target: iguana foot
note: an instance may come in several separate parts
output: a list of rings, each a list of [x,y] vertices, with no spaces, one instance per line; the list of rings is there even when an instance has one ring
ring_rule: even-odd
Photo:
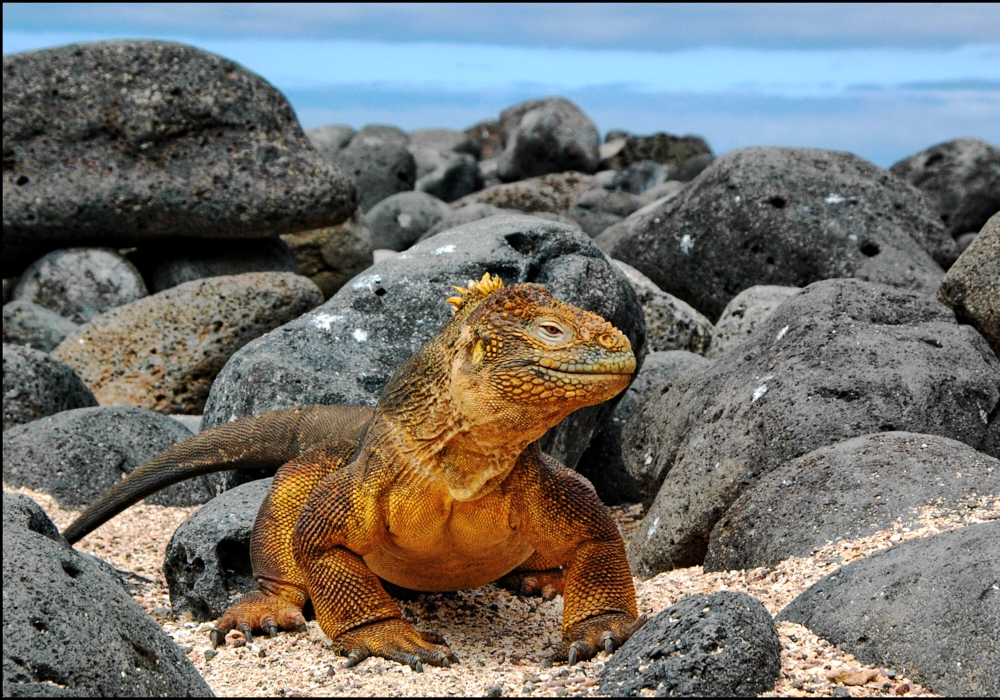
[[[352,667],[372,655],[408,665],[417,672],[423,672],[423,663],[449,668],[452,662],[458,663],[458,658],[446,645],[445,641],[440,635],[416,630],[409,622],[399,619],[391,619],[368,624],[341,634],[335,641],[335,649],[337,653],[348,657],[345,667]]]
[[[610,655],[630,638],[634,632],[644,625],[647,619],[645,615],[641,615],[637,619],[623,613],[607,613],[584,620],[572,626],[564,637],[562,650],[555,656],[556,660],[566,660],[570,666],[581,660],[590,659],[603,649]]]
[[[275,637],[279,630],[291,630],[306,631],[306,623],[301,607],[279,596],[256,591],[244,596],[224,613],[210,633],[213,648],[225,644],[225,637],[231,630],[236,629],[243,633],[249,643],[253,641],[252,631],[265,631],[271,637]]]
[[[564,583],[564,577],[561,569],[551,569],[539,571],[513,571],[502,578],[496,583],[513,593],[525,596],[540,596],[546,600],[551,600],[563,593]]]

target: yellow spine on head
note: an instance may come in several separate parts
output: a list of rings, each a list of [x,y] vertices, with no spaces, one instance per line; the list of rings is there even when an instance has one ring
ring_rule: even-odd
[[[487,271],[479,281],[469,280],[466,287],[453,286],[454,291],[459,292],[459,296],[454,296],[447,299],[447,303],[453,305],[453,312],[478,302],[495,292],[504,288],[503,282],[499,276],[492,276]]]

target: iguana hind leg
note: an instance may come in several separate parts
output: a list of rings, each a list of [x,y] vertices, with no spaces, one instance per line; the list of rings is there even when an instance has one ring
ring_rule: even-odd
[[[558,595],[562,595],[564,588],[564,576],[558,562],[546,557],[536,551],[524,562],[508,574],[495,582],[512,593],[527,596],[539,596],[546,600],[552,600]]]
[[[263,631],[274,637],[279,630],[305,630],[305,619],[302,610],[309,597],[306,576],[297,563],[292,550],[292,535],[295,524],[310,494],[321,481],[347,464],[356,449],[356,443],[333,439],[308,449],[302,455],[279,468],[270,490],[261,505],[251,534],[250,551],[252,567],[260,589],[244,596],[226,611],[211,632],[213,646],[224,644],[226,633],[237,628],[251,641],[253,631]]]

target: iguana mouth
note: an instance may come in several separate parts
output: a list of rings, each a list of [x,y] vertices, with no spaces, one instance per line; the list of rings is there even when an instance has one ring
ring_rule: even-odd
[[[630,355],[619,359],[596,362],[573,363],[569,362],[559,362],[550,358],[542,358],[535,366],[547,372],[566,375],[584,375],[588,376],[605,375],[628,375],[634,373],[636,364],[634,357]]]

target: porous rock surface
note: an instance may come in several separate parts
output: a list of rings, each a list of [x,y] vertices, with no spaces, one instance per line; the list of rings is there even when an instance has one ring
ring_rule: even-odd
[[[347,145],[332,155],[330,160],[356,181],[358,196],[358,208],[365,213],[381,200],[396,193],[413,190],[416,179],[416,164],[412,155],[407,148],[407,136],[397,129],[368,125],[355,134]]]
[[[961,138],[936,145],[890,166],[892,172],[920,189],[939,213],[949,233],[955,237],[965,233],[979,231],[988,219],[1000,210],[1000,149],[984,141],[971,138]]]
[[[734,150],[717,159],[675,197],[663,200],[659,206],[645,208],[626,219],[609,253],[645,273],[666,292],[683,299],[710,318],[717,319],[728,302],[741,291],[755,285],[803,286],[826,278],[853,277],[931,294],[939,285],[943,269],[957,259],[957,246],[920,190],[873,164],[849,153],[811,149],[753,147]]]
[[[96,398],[70,365],[46,353],[28,347],[3,343],[3,430],[66,410],[98,405]]]
[[[386,198],[374,206],[365,216],[372,233],[371,242],[373,249],[385,249],[397,251],[405,250],[415,243],[424,233],[453,212],[447,204],[436,197],[426,193],[417,191],[399,193]]]
[[[164,237],[258,238],[338,224],[356,207],[355,185],[318,154],[304,135],[286,98],[265,80],[231,60],[179,43],[148,40],[120,40],[78,44],[3,56],[4,129],[3,244],[4,269],[14,271],[47,250],[82,244],[123,245]]]
[[[510,107],[501,114],[500,119],[505,138],[505,147],[499,158],[497,172],[502,181],[508,182],[568,171],[591,173],[596,172],[600,159],[599,149],[600,137],[595,125],[575,104],[563,98],[553,97],[543,100],[533,100]]]
[[[267,478],[240,485],[212,499],[176,529],[167,549],[163,569],[169,588],[172,608],[175,614],[191,612],[197,620],[217,619],[230,606],[233,594],[243,594],[256,590],[249,553],[251,531],[259,509],[271,486],[272,479]]]
[[[156,293],[190,281],[212,277],[234,275],[252,272],[299,272],[298,265],[290,249],[281,238],[233,241],[219,240],[203,240],[180,243],[176,242],[145,245],[130,256],[146,281],[151,293]]]
[[[429,238],[394,258],[380,262],[347,284],[325,305],[257,340],[233,356],[215,382],[204,413],[204,428],[264,411],[310,404],[374,404],[394,371],[420,347],[435,336],[452,314],[446,299],[454,294],[452,286],[489,273],[499,275],[505,283],[532,282],[543,284],[559,299],[602,315],[627,335],[638,358],[645,354],[645,326],[634,290],[620,270],[578,229],[528,216],[496,216],[466,224]],[[575,466],[604,408],[596,405],[575,413],[549,435],[548,452]]]
[[[591,481],[602,501],[609,505],[651,502],[660,483],[655,474],[645,471],[633,472],[628,469],[622,456],[624,448],[622,432],[629,418],[651,396],[658,392],[664,385],[678,378],[690,379],[705,370],[712,363],[700,355],[682,350],[652,351],[647,354],[639,371],[611,413],[595,431],[576,469]]]
[[[622,439],[629,447],[623,456],[629,469],[654,469],[666,477],[628,551],[634,573],[647,577],[660,571],[703,563],[711,529],[736,499],[766,473],[807,452],[852,437],[876,432],[903,431],[940,435],[983,450],[990,417],[1000,401],[1000,363],[981,336],[970,327],[957,324],[951,311],[930,296],[852,279],[816,282],[782,304],[739,349],[722,357],[691,384],[673,386],[632,415]]]
[[[78,324],[50,310],[28,301],[12,301],[3,305],[3,342],[29,346],[43,352],[50,352],[68,335],[78,329]]]
[[[768,285],[758,285],[744,290],[731,300],[726,306],[714,327],[711,347],[706,351],[706,356],[715,359],[727,353],[749,338],[755,328],[766,319],[786,300],[801,291],[799,287],[787,287]]]
[[[69,548],[40,508],[4,493],[3,563],[3,693],[5,697],[69,696],[181,696],[185,697],[212,696],[212,691],[185,655],[103,566]]]
[[[55,349],[52,355],[73,367],[102,405],[133,405],[165,413],[201,413],[214,377],[234,352],[250,341],[314,308],[323,300],[320,291],[307,278],[291,273],[249,273],[241,275],[207,278],[186,283],[113,310],[89,322]]]
[[[35,303],[79,324],[88,321],[110,309],[145,297],[148,293],[144,280],[133,264],[115,251],[96,248],[72,248],[52,251],[30,265],[20,277],[13,293],[15,299]]]
[[[715,329],[710,321],[688,304],[662,291],[650,279],[627,264],[615,259],[615,263],[623,271],[635,289],[643,309],[647,332],[647,343],[650,351],[684,350],[707,356],[709,351],[715,342]]]
[[[887,432],[857,437],[814,450],[785,464],[762,477],[736,500],[712,530],[704,565],[706,572],[773,566],[790,557],[807,557],[830,542],[855,540],[892,527],[916,525],[925,507],[956,512],[976,502],[990,503],[1000,496],[1000,460],[977,451],[963,443],[938,436],[901,432]]]
[[[455,210],[472,203],[482,203],[492,205],[502,209],[508,209],[528,213],[544,212],[559,214],[566,212],[583,192],[595,188],[593,176],[578,172],[562,172],[490,187],[462,198],[451,204]]]
[[[938,291],[938,298],[953,310],[960,322],[972,325],[987,339],[996,354],[1000,358],[1000,212],[990,218],[976,238],[962,254],[945,276]]]
[[[604,695],[633,697],[656,696],[753,697],[773,689],[781,668],[779,635],[771,616],[761,602],[746,593],[723,591],[712,594],[699,594],[688,596],[647,622],[609,659],[601,673],[598,691]]]
[[[661,132],[648,136],[625,135],[622,139],[618,139],[614,149],[602,163],[606,167],[617,170],[622,170],[642,161],[648,161],[672,166],[674,173],[690,159],[700,157],[711,161],[711,149],[705,140],[699,137],[690,135],[679,137]]]
[[[800,623],[821,637],[844,649],[866,664],[892,668],[907,675],[934,692],[949,696],[996,697],[1000,692],[1000,666],[997,662],[997,642],[1000,630],[1000,521],[972,525],[900,544],[855,561],[824,577],[782,610],[777,619]]]
[[[281,236],[281,240],[289,247],[298,267],[299,273],[310,278],[323,293],[324,299],[328,299],[350,279],[373,264],[372,233],[363,214],[357,209],[348,220],[336,226]]]
[[[140,465],[173,445],[192,437],[192,433],[175,419],[140,408],[119,406],[83,408],[65,411],[11,429],[5,433],[3,444],[3,472],[5,484],[14,487],[26,487],[52,495],[62,507],[78,509],[95,501]],[[146,498],[146,502],[159,505],[184,506],[204,503],[216,494],[208,478],[203,476],[176,484]]]

